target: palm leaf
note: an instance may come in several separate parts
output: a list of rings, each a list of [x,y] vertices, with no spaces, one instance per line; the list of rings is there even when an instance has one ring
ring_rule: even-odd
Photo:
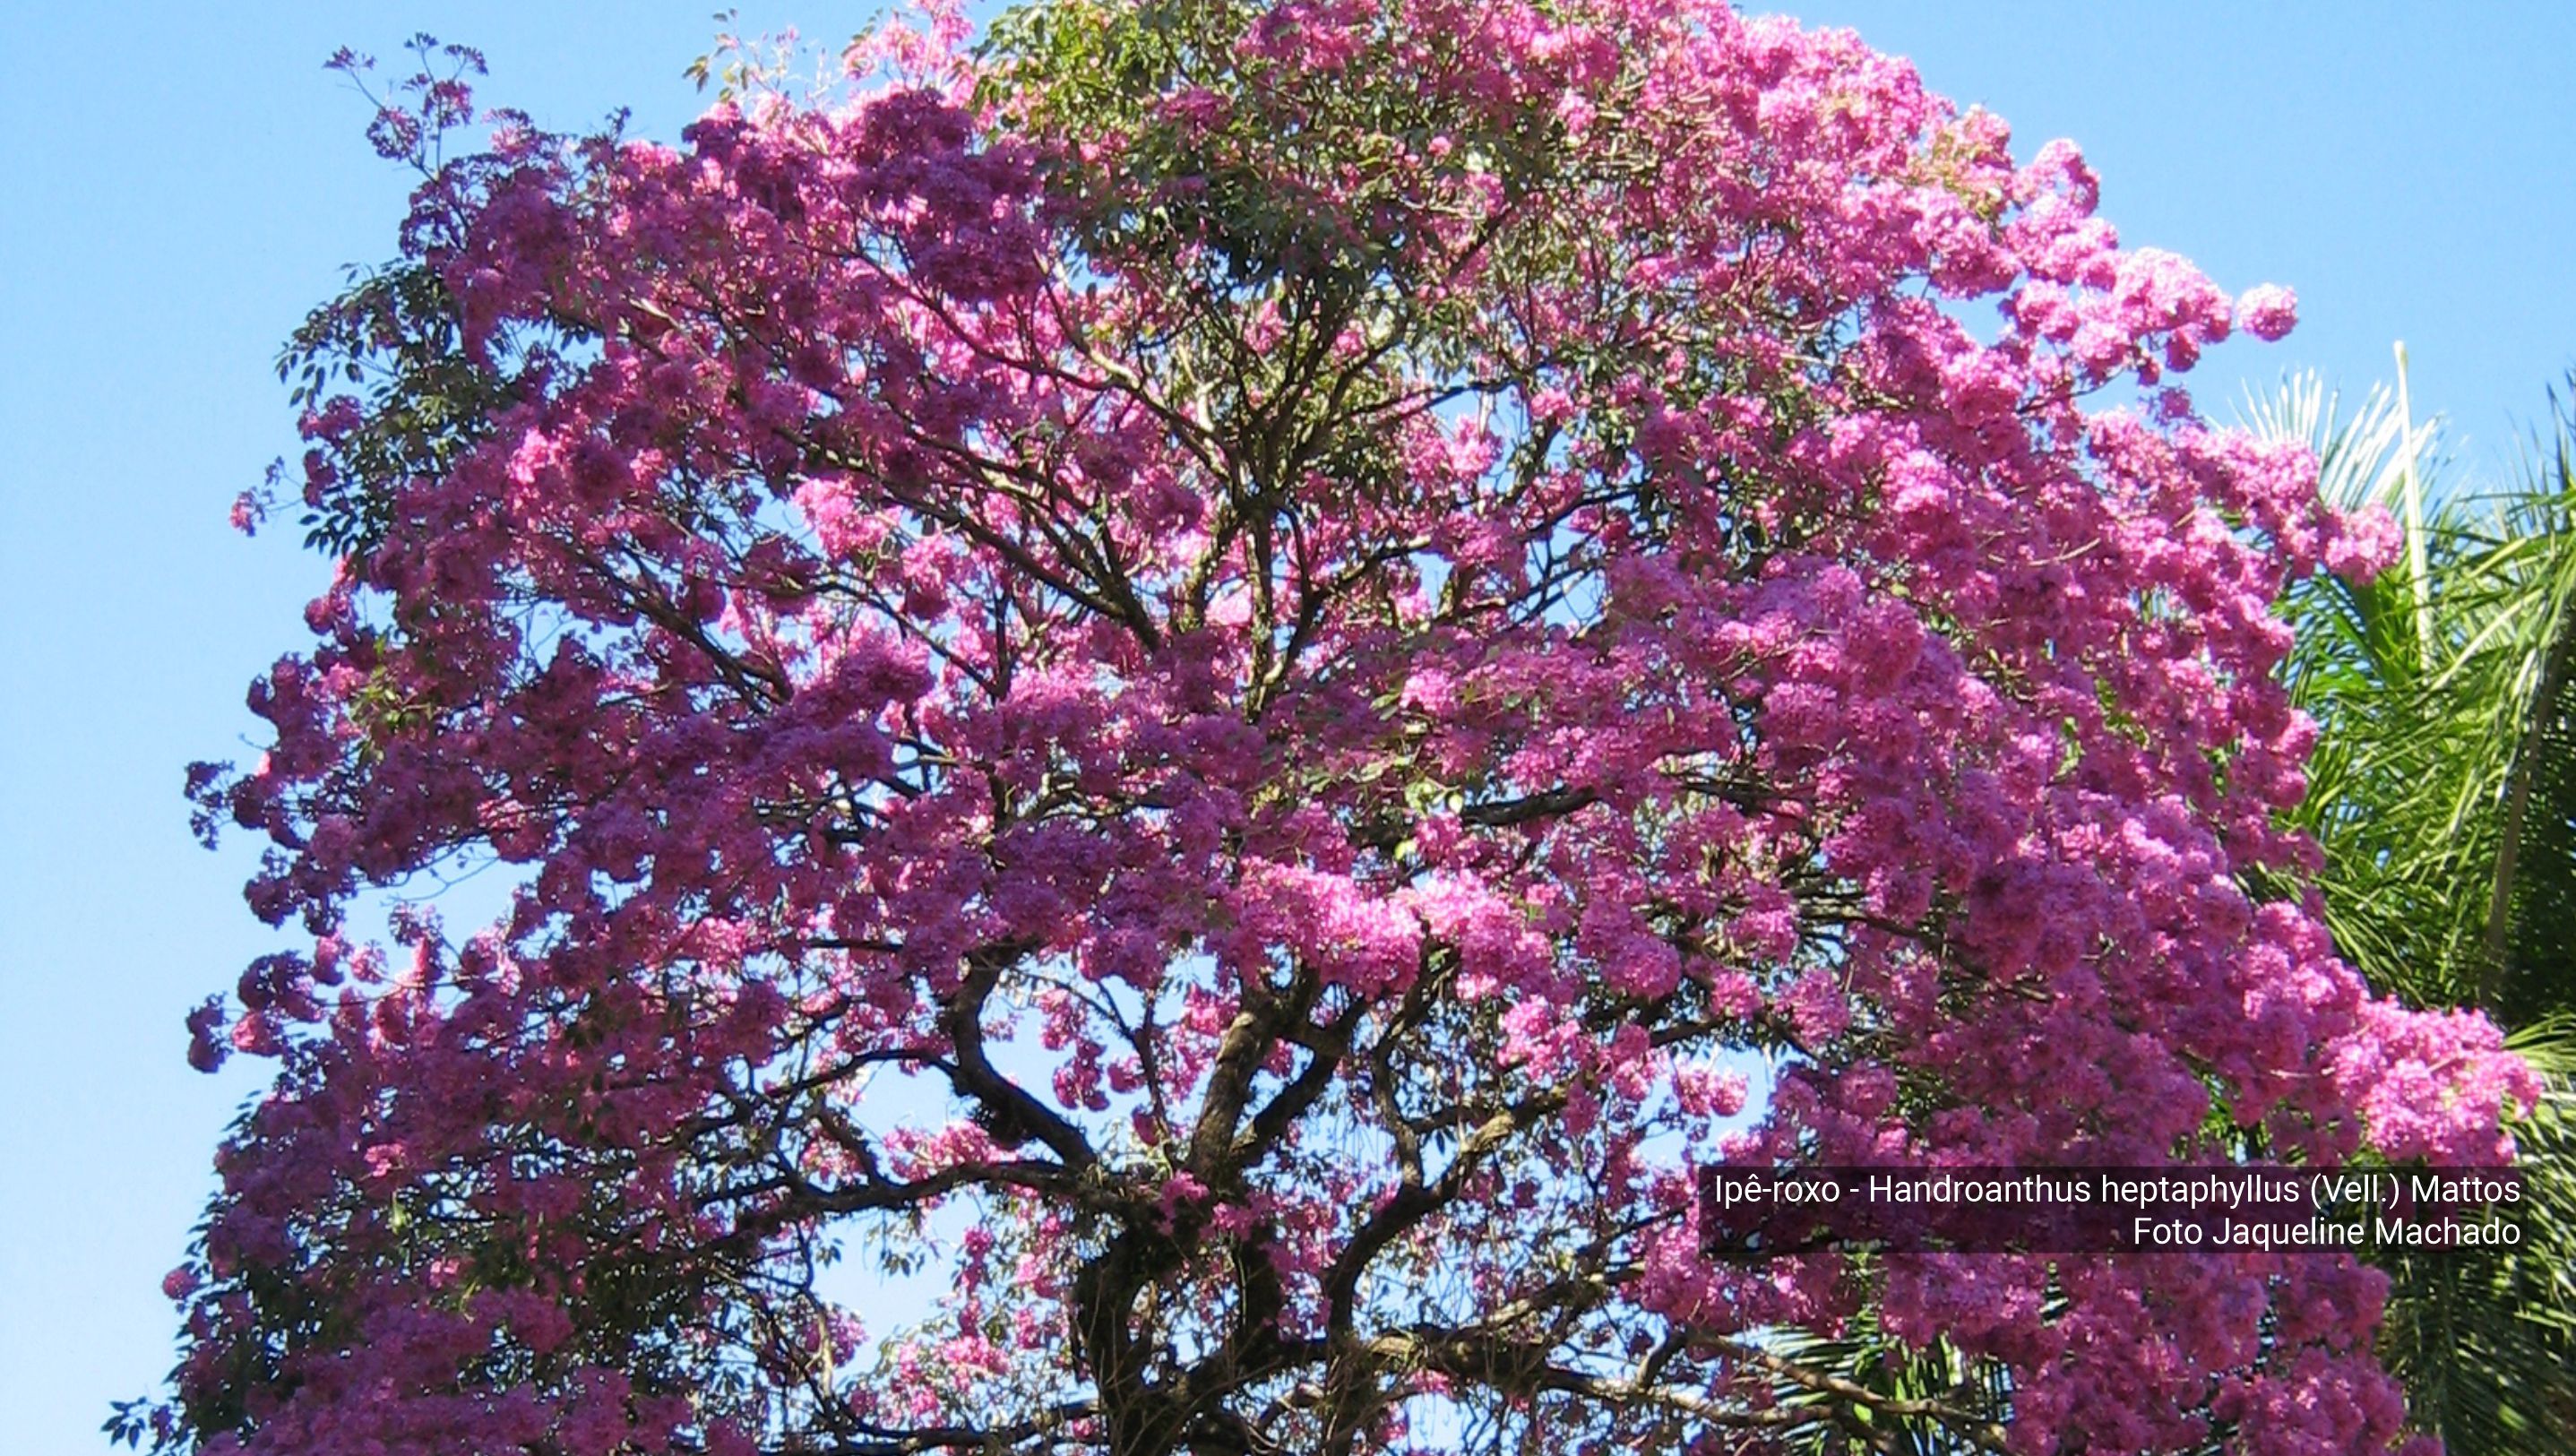
[[[2292,383],[2248,411],[2259,432],[2308,443],[2321,460],[2321,493],[2340,508],[2390,508],[2407,536],[2400,561],[2368,584],[2330,576],[2299,585],[2282,604],[2298,635],[2285,680],[2321,729],[2307,799],[2297,817],[2323,847],[2327,921],[2342,951],[2380,989],[2418,1005],[2478,1005],[2519,1030],[2513,1043],[2548,1079],[2549,1093],[2514,1129],[2526,1178],[2522,1249],[2384,1257],[2392,1282],[2382,1352],[2409,1389],[2413,1416],[2459,1456],[2559,1456],[2576,1444],[2576,1108],[2576,660],[2576,455],[2565,406],[2553,400],[2554,429],[2502,489],[2478,496],[2457,486],[2433,426],[2413,426],[2403,405],[2377,392],[2347,421],[2314,379]]]

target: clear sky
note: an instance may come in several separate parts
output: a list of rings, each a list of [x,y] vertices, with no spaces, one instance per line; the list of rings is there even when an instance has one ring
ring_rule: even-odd
[[[0,613],[0,1403],[15,1453],[90,1452],[109,1400],[150,1390],[170,1361],[171,1318],[156,1284],[181,1253],[219,1129],[255,1083],[240,1066],[212,1079],[186,1070],[181,1016],[270,943],[239,900],[249,848],[208,855],[189,840],[178,785],[188,760],[245,754],[244,684],[299,635],[298,609],[326,574],[284,528],[245,543],[223,525],[229,502],[295,441],[272,366],[279,341],[348,265],[386,254],[404,185],[359,139],[366,109],[320,61],[341,43],[390,55],[415,28],[484,47],[494,67],[485,95],[571,128],[630,104],[641,132],[671,138],[700,103],[680,71],[712,35],[711,3],[70,4],[15,6],[0,119]],[[1796,12],[1915,58],[1935,88],[2009,118],[2020,155],[2061,134],[2082,142],[2104,179],[2103,208],[2128,241],[2185,253],[2232,291],[2270,280],[2298,288],[2304,322],[2282,345],[2229,344],[2192,377],[2205,406],[2300,366],[2356,389],[2387,376],[2390,340],[2409,341],[2418,412],[2446,412],[2478,453],[2506,447],[2575,360],[2576,95],[2563,84],[2576,6],[2190,3],[2162,6],[1818,0]],[[875,8],[760,2],[740,22],[838,40]]]

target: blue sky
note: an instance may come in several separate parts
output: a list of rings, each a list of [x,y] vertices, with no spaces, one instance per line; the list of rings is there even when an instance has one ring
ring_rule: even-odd
[[[109,1399],[149,1390],[170,1362],[170,1313],[157,1292],[207,1189],[207,1154],[252,1076],[187,1071],[181,1015],[270,944],[238,898],[251,852],[195,848],[178,790],[185,762],[245,754],[244,684],[298,636],[298,609],[326,574],[282,529],[245,543],[223,525],[228,503],[294,440],[272,364],[281,338],[352,264],[387,252],[404,185],[359,139],[366,109],[319,61],[342,43],[388,55],[416,28],[483,46],[494,64],[486,95],[570,128],[630,104],[640,131],[669,138],[700,104],[680,71],[713,34],[712,4],[413,3],[19,7],[0,112],[9,152],[0,222],[0,742],[0,1350],[0,1398],[15,1452],[93,1451]],[[2086,146],[2124,240],[2184,252],[2231,290],[2270,280],[2298,288],[2304,323],[2281,345],[2229,344],[2192,376],[2205,406],[2300,366],[2356,389],[2387,375],[2390,340],[2409,341],[2418,411],[2448,413],[2476,458],[2506,448],[2575,360],[2576,102],[2561,73],[2576,48],[2576,7],[2178,4],[2161,7],[1821,0],[1796,12],[1915,58],[1935,88],[2011,119],[2020,155],[2061,134]],[[875,7],[747,5],[740,24],[839,39]]]

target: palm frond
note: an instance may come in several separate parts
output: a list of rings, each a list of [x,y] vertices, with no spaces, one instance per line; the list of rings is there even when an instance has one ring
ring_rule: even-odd
[[[2328,576],[2299,585],[2282,604],[2298,635],[2285,681],[2321,730],[2300,820],[2324,848],[2327,921],[2340,949],[2377,987],[2419,1005],[2479,1005],[2517,1029],[2512,1043],[2549,1082],[2540,1106],[2514,1126],[2525,1182],[2520,1249],[2385,1256],[2392,1284],[2382,1352],[2408,1387],[2413,1414],[2458,1456],[2556,1456],[2576,1447],[2576,948],[2576,447],[2565,402],[2553,399],[2554,427],[2502,489],[2475,495],[2459,487],[2434,425],[2414,426],[2400,397],[2375,392],[2348,421],[2322,384],[2293,381],[2246,412],[2258,432],[2307,443],[2321,461],[2321,493],[2339,508],[2392,510],[2406,536],[2401,560],[2368,583]]]

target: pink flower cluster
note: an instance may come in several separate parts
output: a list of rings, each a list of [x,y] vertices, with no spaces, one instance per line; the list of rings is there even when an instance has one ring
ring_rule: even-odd
[[[272,744],[249,769],[192,778],[203,813],[268,839],[250,906],[294,941],[191,1019],[193,1058],[274,1057],[278,1083],[227,1142],[199,1257],[165,1286],[188,1312],[177,1424],[202,1452],[1440,1449],[1431,1400],[1601,1450],[1768,1439],[1767,1327],[1840,1328],[1866,1300],[1899,1341],[1944,1340],[2009,1383],[2013,1451],[2193,1451],[2219,1425],[2255,1456],[2398,1450],[2405,1415],[2369,1351],[2382,1282],[2340,1256],[1891,1260],[1867,1281],[1828,1256],[1728,1265],[1698,1252],[1694,1171],[1723,1159],[2128,1164],[2222,1157],[2251,1133],[2308,1156],[2491,1160],[2533,1080],[2484,1022],[2374,1001],[2305,901],[2257,894],[2313,869],[2313,848],[2280,827],[2316,735],[2277,682],[2286,584],[2387,559],[2386,525],[2322,508],[2310,459],[2207,424],[2170,388],[2139,413],[2085,407],[2108,380],[2157,385],[2231,333],[2287,329],[2286,290],[2228,296],[2180,257],[2120,249],[2070,145],[2016,166],[2000,121],[1955,110],[1856,39],[1687,0],[1103,6],[1083,24],[1191,26],[1188,65],[1114,106],[1044,69],[1087,34],[970,61],[953,11],[859,47],[846,96],[719,104],[678,145],[547,137],[505,117],[491,149],[428,170],[394,277],[452,308],[378,390],[315,402],[308,503],[355,514],[340,579],[250,698]],[[815,1270],[862,1234],[946,1263],[936,1316],[869,1349]],[[489,865],[516,888],[498,921],[460,934],[410,915],[390,948],[354,944],[352,906],[413,876]],[[369,359],[416,316],[362,288],[333,316]],[[465,103],[444,89],[381,139],[414,156]],[[1784,1068],[1748,1127],[1743,1058]],[[408,389],[475,411],[447,436]]]

